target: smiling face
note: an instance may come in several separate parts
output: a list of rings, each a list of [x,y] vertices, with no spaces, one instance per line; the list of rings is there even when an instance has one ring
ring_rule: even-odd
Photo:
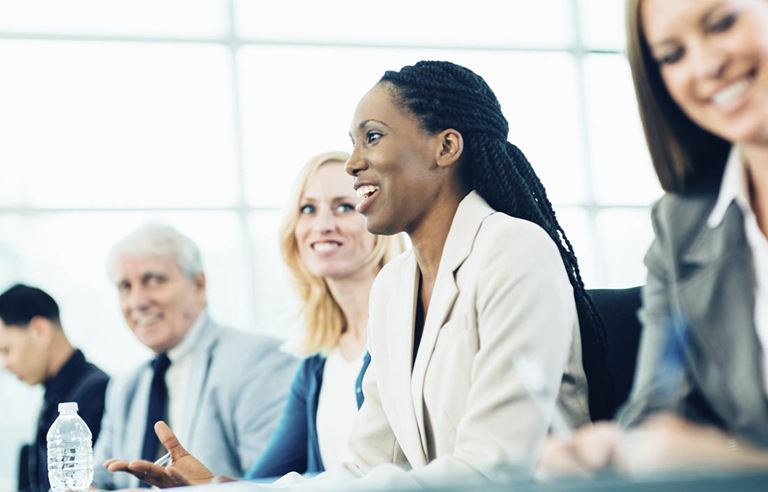
[[[117,262],[117,285],[122,313],[128,325],[140,342],[157,353],[163,353],[175,347],[184,337],[205,306],[205,277],[201,274],[193,280],[181,270],[176,260],[170,257],[148,257],[122,256]]]
[[[352,187],[353,179],[345,173],[342,163],[329,162],[319,167],[308,181],[299,202],[299,217],[295,227],[294,234],[301,260],[308,271],[318,277],[338,279],[349,277],[362,272],[375,244],[375,237],[366,230],[364,218],[354,210],[359,201]]]
[[[643,32],[653,57],[659,65],[661,76],[671,97],[688,117],[700,126],[729,141],[737,143],[768,143],[768,0],[643,0],[640,11],[643,24]]]
[[[15,375],[20,380],[30,385],[42,383],[46,379],[48,355],[46,340],[36,332],[29,327],[10,326],[6,325],[0,319],[0,357],[3,367]]]
[[[430,209],[435,204],[446,177],[446,169],[438,166],[435,157],[440,151],[439,138],[424,131],[416,119],[397,106],[386,84],[378,84],[365,95],[356,108],[350,131],[354,149],[346,167],[348,173],[356,177],[355,187],[362,200],[356,209],[367,218],[367,228],[372,233],[389,235],[404,231],[409,234],[419,226]]]

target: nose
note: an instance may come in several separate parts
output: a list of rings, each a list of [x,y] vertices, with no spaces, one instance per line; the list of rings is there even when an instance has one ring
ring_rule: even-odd
[[[708,43],[703,42],[691,50],[693,52],[691,56],[695,74],[698,77],[706,79],[719,79],[725,74],[730,60],[727,53]]]
[[[329,207],[319,207],[318,210],[313,219],[312,224],[313,229],[317,232],[324,233],[328,233],[334,231],[336,227],[336,218]]]
[[[345,165],[345,169],[346,173],[353,177],[357,177],[360,172],[364,170],[367,166],[364,159],[360,157],[358,149],[356,145],[355,148],[347,161]]]
[[[140,285],[135,285],[123,297],[123,301],[125,308],[132,310],[144,310],[149,304],[149,299],[144,288]]]

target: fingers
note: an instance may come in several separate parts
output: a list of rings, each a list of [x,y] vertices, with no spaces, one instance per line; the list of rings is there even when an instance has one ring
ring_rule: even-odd
[[[110,471],[110,472],[127,471],[128,467],[128,461],[116,459],[107,459],[103,464],[103,467]]]
[[[190,454],[181,445],[173,432],[167,424],[163,421],[159,421],[155,423],[154,429],[157,436],[162,445],[170,452],[172,460],[175,462],[181,458]]]
[[[606,467],[610,465],[619,446],[621,439],[622,433],[618,426],[609,422],[600,422],[585,428],[575,434],[572,443],[572,447],[576,457],[587,469],[594,470],[598,470]]]
[[[128,464],[127,471],[143,481],[162,488],[174,485],[166,473],[166,468],[154,464],[148,461],[142,460],[133,460]]]

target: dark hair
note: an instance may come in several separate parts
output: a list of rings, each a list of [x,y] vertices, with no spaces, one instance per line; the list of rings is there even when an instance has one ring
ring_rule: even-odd
[[[694,123],[676,104],[667,90],[660,73],[657,62],[653,58],[643,32],[640,5],[640,0],[628,0],[626,20],[627,26],[627,55],[630,65],[640,115],[648,147],[657,176],[663,189],[669,192],[679,192],[710,188],[719,185],[731,144]]]
[[[398,71],[387,71],[379,83],[391,84],[390,91],[397,105],[416,118],[425,131],[435,133],[451,127],[461,133],[465,143],[465,149],[460,171],[465,186],[478,192],[494,209],[532,222],[542,227],[557,245],[574,292],[574,297],[580,324],[584,368],[589,384],[590,413],[593,419],[610,418],[615,404],[613,385],[608,372],[605,357],[606,337],[604,327],[584,286],[572,246],[558,222],[544,188],[522,151],[507,140],[508,123],[503,115],[497,98],[482,77],[463,67],[445,61],[422,61],[413,66],[407,66]]]
[[[0,295],[0,318],[5,325],[17,327],[26,327],[34,317],[40,316],[49,320],[55,324],[60,326],[60,314],[58,305],[52,297],[41,289],[20,284],[16,284]]]

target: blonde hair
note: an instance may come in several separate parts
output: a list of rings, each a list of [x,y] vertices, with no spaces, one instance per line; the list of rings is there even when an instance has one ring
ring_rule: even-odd
[[[300,202],[307,184],[319,168],[327,164],[337,164],[344,165],[349,158],[349,154],[337,151],[321,153],[311,158],[300,171],[288,200],[280,230],[280,250],[290,271],[301,302],[300,313],[303,318],[305,329],[302,337],[294,347],[300,355],[308,355],[320,352],[326,353],[335,348],[341,335],[345,332],[347,321],[339,305],[333,296],[324,278],[316,276],[309,272],[301,260],[295,235],[295,230],[299,217]],[[404,242],[401,234],[393,236],[375,236],[375,244],[365,263],[366,267],[375,265],[377,270],[404,250]]]

